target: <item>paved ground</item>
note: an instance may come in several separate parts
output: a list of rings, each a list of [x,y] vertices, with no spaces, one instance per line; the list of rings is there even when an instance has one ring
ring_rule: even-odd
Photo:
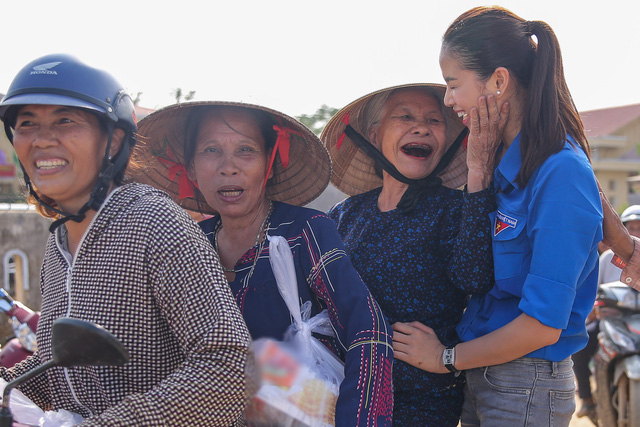
[[[585,417],[579,418],[574,414],[571,421],[569,426],[572,427],[594,427],[594,425],[590,420],[588,417]],[[580,399],[576,397],[576,412],[581,407],[581,403]]]

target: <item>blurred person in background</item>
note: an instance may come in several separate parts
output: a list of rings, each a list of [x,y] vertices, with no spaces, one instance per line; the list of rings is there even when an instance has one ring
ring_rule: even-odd
[[[574,354],[572,357],[574,364],[573,368],[576,378],[578,395],[582,402],[581,406],[577,413],[578,417],[588,416],[595,420],[595,405],[592,394],[590,378],[591,378],[591,372],[589,364],[598,347],[599,320],[598,320],[594,309],[587,319],[586,323],[589,340],[585,348]],[[611,249],[607,249],[600,255],[599,262],[599,271],[598,284],[600,284],[619,281],[622,273],[622,267],[611,262],[615,254]],[[631,236],[640,237],[640,205],[632,205],[623,211],[619,219],[626,228]]]

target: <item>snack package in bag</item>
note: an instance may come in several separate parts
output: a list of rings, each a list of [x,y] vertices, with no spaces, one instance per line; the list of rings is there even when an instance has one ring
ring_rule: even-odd
[[[256,340],[254,346],[257,362],[262,374],[262,385],[247,409],[247,421],[250,426],[335,426],[335,407],[341,382],[344,378],[344,363],[318,340],[312,336],[312,331],[329,336],[335,336],[326,310],[310,318],[311,302],[307,301],[300,307],[293,256],[286,240],[280,236],[269,236],[270,261],[279,290],[293,318],[293,322],[285,334],[284,342],[266,338]]]

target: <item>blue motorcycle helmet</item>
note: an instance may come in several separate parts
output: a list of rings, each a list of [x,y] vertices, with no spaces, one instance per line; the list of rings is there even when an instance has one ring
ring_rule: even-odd
[[[13,80],[6,94],[0,103],[0,118],[3,122],[7,137],[13,144],[13,129],[19,107],[25,105],[56,105],[82,108],[92,111],[107,124],[108,140],[98,181],[93,189],[89,201],[76,213],[64,212],[42,200],[35,190],[23,166],[24,179],[30,194],[47,209],[59,215],[58,219],[51,224],[50,231],[69,220],[81,222],[89,209],[98,210],[104,201],[112,181],[121,184],[134,145],[137,128],[134,103],[121,84],[107,72],[87,65],[75,57],[67,54],[51,54],[33,60],[21,69]],[[121,128],[126,134],[121,148],[112,159],[109,155],[114,128]]]

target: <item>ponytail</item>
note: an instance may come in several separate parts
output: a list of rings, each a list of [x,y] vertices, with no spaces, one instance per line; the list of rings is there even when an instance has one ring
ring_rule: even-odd
[[[525,96],[523,110],[520,145],[522,165],[516,179],[519,185],[526,186],[534,171],[550,156],[561,151],[569,134],[590,159],[590,149],[579,114],[566,84],[559,43],[551,27],[543,21],[527,21],[501,7],[476,7],[464,13],[453,22],[443,37],[442,50],[457,58],[463,67],[476,73],[481,80],[488,80],[499,66],[506,68],[517,84],[524,89]]]
[[[563,150],[567,135],[571,136],[590,159],[590,149],[579,114],[566,84],[560,48],[557,38],[549,25],[542,21],[525,21],[528,37],[535,36],[537,40],[537,47],[532,66],[531,77],[525,101],[521,132],[521,146],[522,165],[516,180],[519,185],[525,186],[533,173],[548,157]]]

